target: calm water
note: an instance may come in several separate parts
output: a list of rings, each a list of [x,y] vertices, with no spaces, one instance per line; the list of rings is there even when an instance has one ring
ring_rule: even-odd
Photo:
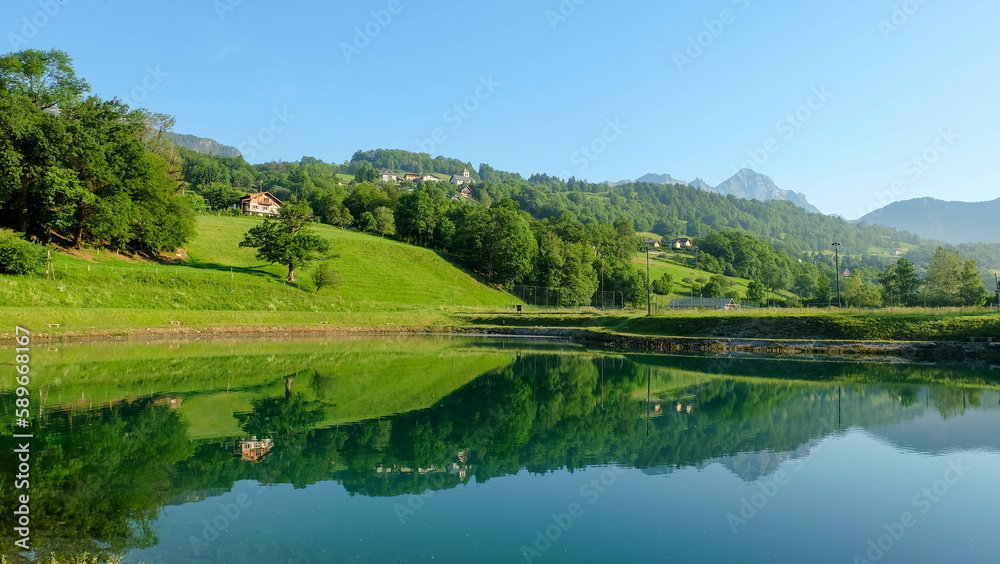
[[[997,371],[921,366],[618,354],[553,342],[425,339],[76,345],[37,349],[33,358],[32,544],[40,554],[116,553],[130,563],[186,562],[281,563],[344,562],[996,562],[1000,557],[1000,390]],[[11,556],[12,456],[2,457],[3,551]],[[13,413],[15,396],[7,387],[0,394],[1,412]],[[15,432],[3,417],[5,437]]]

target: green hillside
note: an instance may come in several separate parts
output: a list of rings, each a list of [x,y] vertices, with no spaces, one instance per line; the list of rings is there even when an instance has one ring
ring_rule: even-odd
[[[282,281],[287,269],[255,259],[254,250],[238,248],[244,233],[261,220],[250,218],[198,216],[198,230],[174,265],[142,261],[102,251],[61,254],[53,252],[54,280],[37,276],[0,278],[0,296],[11,318],[25,325],[59,324],[62,331],[122,326],[122,317],[132,317],[128,325],[169,325],[171,320],[183,325],[197,325],[212,311],[210,324],[242,325],[337,322],[335,314],[355,320],[348,324],[383,324],[378,313],[432,312],[444,307],[497,307],[511,304],[510,295],[482,284],[461,268],[454,257],[424,248],[324,225],[316,225],[316,232],[331,242],[330,265],[341,277],[338,286],[316,294],[307,270],[302,273],[298,287]],[[101,310],[116,310],[108,315]]]

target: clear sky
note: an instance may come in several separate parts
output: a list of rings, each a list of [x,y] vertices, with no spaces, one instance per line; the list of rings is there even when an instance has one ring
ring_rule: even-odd
[[[95,93],[177,116],[177,132],[205,136],[242,149],[252,162],[313,156],[329,162],[345,162],[357,149],[396,148],[439,154],[529,175],[536,171],[597,181],[636,178],[650,171],[719,184],[745,165],[771,176],[781,188],[802,191],[820,210],[853,218],[888,201],[926,196],[971,201],[1000,198],[1000,32],[1000,4],[994,0],[854,0],[822,2],[744,0],[611,2],[596,0],[469,2],[422,0],[304,1],[262,2],[250,0],[99,1],[5,0],[0,6],[0,26],[10,51],[27,48],[67,50]]]

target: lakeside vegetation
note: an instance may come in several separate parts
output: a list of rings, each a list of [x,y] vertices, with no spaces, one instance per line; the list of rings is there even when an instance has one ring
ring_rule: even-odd
[[[617,187],[538,175],[529,178],[453,159],[390,150],[360,151],[342,166],[306,156],[298,162],[248,163],[240,157],[203,155],[175,146],[170,139],[174,118],[87,94],[90,85],[76,74],[66,52],[29,50],[0,57],[0,148],[7,163],[0,185],[0,225],[16,231],[0,231],[0,296],[10,317],[51,334],[112,333],[157,328],[297,326],[441,327],[463,323],[455,311],[502,311],[520,302],[507,292],[517,285],[535,286],[556,297],[545,304],[573,310],[609,302],[641,311],[652,291],[661,305],[676,297],[733,298],[776,307],[829,306],[839,300],[859,308],[917,305],[979,307],[993,300],[975,258],[885,227],[854,224],[802,210],[790,203],[746,201],[681,186],[630,184]],[[938,326],[950,336],[967,334],[966,321],[951,325],[898,317],[874,324],[816,322],[801,336],[924,335]],[[276,219],[247,219],[233,206],[244,194],[266,191],[285,201]],[[693,324],[678,319],[645,324],[679,334],[729,333],[742,322]],[[636,229],[649,238],[693,236],[692,248],[651,252],[650,279],[644,271],[643,242]],[[381,170],[428,174],[440,181],[383,181]],[[841,240],[846,251],[839,264],[830,250],[830,240]],[[468,169],[471,186],[443,181]],[[969,251],[996,268],[985,245]],[[774,311],[754,310],[750,315],[770,317]],[[847,319],[814,312],[816,319]],[[789,310],[788,318],[807,317]]]

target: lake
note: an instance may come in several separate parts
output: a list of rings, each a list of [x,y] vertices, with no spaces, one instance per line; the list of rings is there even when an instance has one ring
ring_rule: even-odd
[[[1000,371],[966,367],[730,357],[647,355],[594,350],[560,341],[416,337],[273,341],[244,340],[37,345],[32,354],[31,543],[38,555],[118,554],[128,563],[481,562],[485,563],[778,562],[994,562],[1000,554]],[[0,463],[3,550],[11,562],[32,561],[14,550],[12,510],[15,461],[9,450]],[[12,377],[0,386],[2,413],[16,410]],[[7,415],[0,422],[6,437],[22,432]]]

